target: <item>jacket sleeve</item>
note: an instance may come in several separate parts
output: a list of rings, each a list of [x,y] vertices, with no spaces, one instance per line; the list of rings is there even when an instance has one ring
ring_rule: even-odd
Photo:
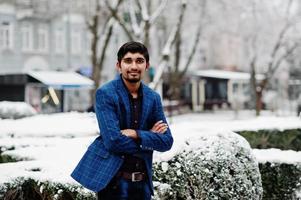
[[[170,150],[172,146],[173,142],[173,137],[172,137],[170,129],[168,128],[166,132],[162,134],[155,133],[151,131],[141,130],[137,130],[138,135],[140,139],[140,146],[142,150],[154,150],[162,152]],[[163,120],[164,123],[167,123],[163,110],[160,96],[156,94],[155,104],[153,110],[154,108],[154,114],[155,122],[160,121],[158,120]]]
[[[133,139],[128,137],[121,134],[120,125],[119,119],[117,113],[117,105],[115,105],[113,96],[108,94],[105,90],[98,89],[96,93],[96,102],[95,106],[97,121],[98,119],[98,124],[100,129],[100,133],[103,139],[105,147],[111,152],[118,153],[135,153],[141,150],[139,146]]]

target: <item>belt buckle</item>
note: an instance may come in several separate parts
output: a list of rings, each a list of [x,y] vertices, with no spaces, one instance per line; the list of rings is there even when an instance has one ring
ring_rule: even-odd
[[[133,172],[131,175],[131,181],[134,182],[141,181],[138,179],[136,179],[136,175],[138,177],[137,175],[141,174],[141,172]]]

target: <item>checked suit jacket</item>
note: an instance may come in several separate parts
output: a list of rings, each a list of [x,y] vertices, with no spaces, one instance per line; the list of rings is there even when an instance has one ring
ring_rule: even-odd
[[[142,109],[141,109],[139,130],[136,130],[140,139],[139,143],[128,137],[121,134],[121,130],[130,128],[131,120],[131,115],[129,95],[120,75],[116,79],[106,84],[97,90],[96,95],[96,102],[95,107],[98,123],[100,130],[100,134],[88,148],[86,152],[74,170],[71,175],[75,180],[88,189],[97,192],[104,189],[117,172],[121,166],[123,162],[125,154],[133,154],[145,160],[148,178],[151,191],[153,191],[152,178],[152,166],[153,150],[162,152],[167,151],[172,147],[173,140],[169,127],[164,134],[155,133],[150,130],[157,121],[162,120],[167,123],[164,115],[160,95],[142,83]]]

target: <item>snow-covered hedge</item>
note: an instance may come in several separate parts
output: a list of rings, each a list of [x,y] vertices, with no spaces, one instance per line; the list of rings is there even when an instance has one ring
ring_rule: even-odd
[[[261,178],[257,162],[251,153],[251,149],[247,141],[237,134],[230,132],[229,133],[215,134],[212,135],[208,134],[202,136],[198,139],[193,139],[187,142],[187,148],[181,153],[175,156],[170,160],[166,162],[159,162],[154,165],[154,176],[156,192],[155,193],[155,199],[198,199],[202,200],[207,199],[240,199],[257,200],[262,198],[262,191]]]
[[[243,131],[237,132],[246,139],[250,144],[252,148],[260,149],[279,148],[277,149],[287,150],[291,149],[289,150],[301,151],[301,130],[300,128],[298,129],[289,129],[283,130],[273,129],[269,130],[247,131]]]
[[[18,200],[22,199],[27,200],[40,200],[44,199],[51,200],[92,200],[96,199],[95,195],[94,193],[76,185],[65,184],[48,182],[48,181],[41,182],[30,178],[26,179],[22,178],[18,178],[9,183],[7,183],[4,185],[0,185],[0,199],[13,200]]]
[[[0,118],[5,119],[17,119],[30,116],[37,114],[36,110],[31,106],[28,104],[24,102],[17,102],[1,101],[0,104]]]
[[[247,139],[253,148],[253,152],[256,156],[259,162],[259,166],[262,179],[262,184],[264,192],[263,195],[263,199],[301,199],[301,129],[292,129],[280,130],[276,129],[252,131],[241,131],[240,134]]]
[[[266,199],[301,199],[301,163],[292,164],[282,163],[273,163],[267,162],[265,163],[260,163],[260,169],[262,178],[262,182],[264,189],[263,198]]]

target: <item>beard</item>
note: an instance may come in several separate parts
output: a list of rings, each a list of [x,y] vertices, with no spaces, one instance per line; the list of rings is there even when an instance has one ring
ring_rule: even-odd
[[[125,80],[131,83],[136,83],[140,81],[140,78],[125,78]]]
[[[128,76],[123,76],[125,80],[131,83],[136,83],[140,81],[141,79],[141,73],[139,72],[135,72],[138,74],[134,76],[132,76],[129,71],[126,75]]]

